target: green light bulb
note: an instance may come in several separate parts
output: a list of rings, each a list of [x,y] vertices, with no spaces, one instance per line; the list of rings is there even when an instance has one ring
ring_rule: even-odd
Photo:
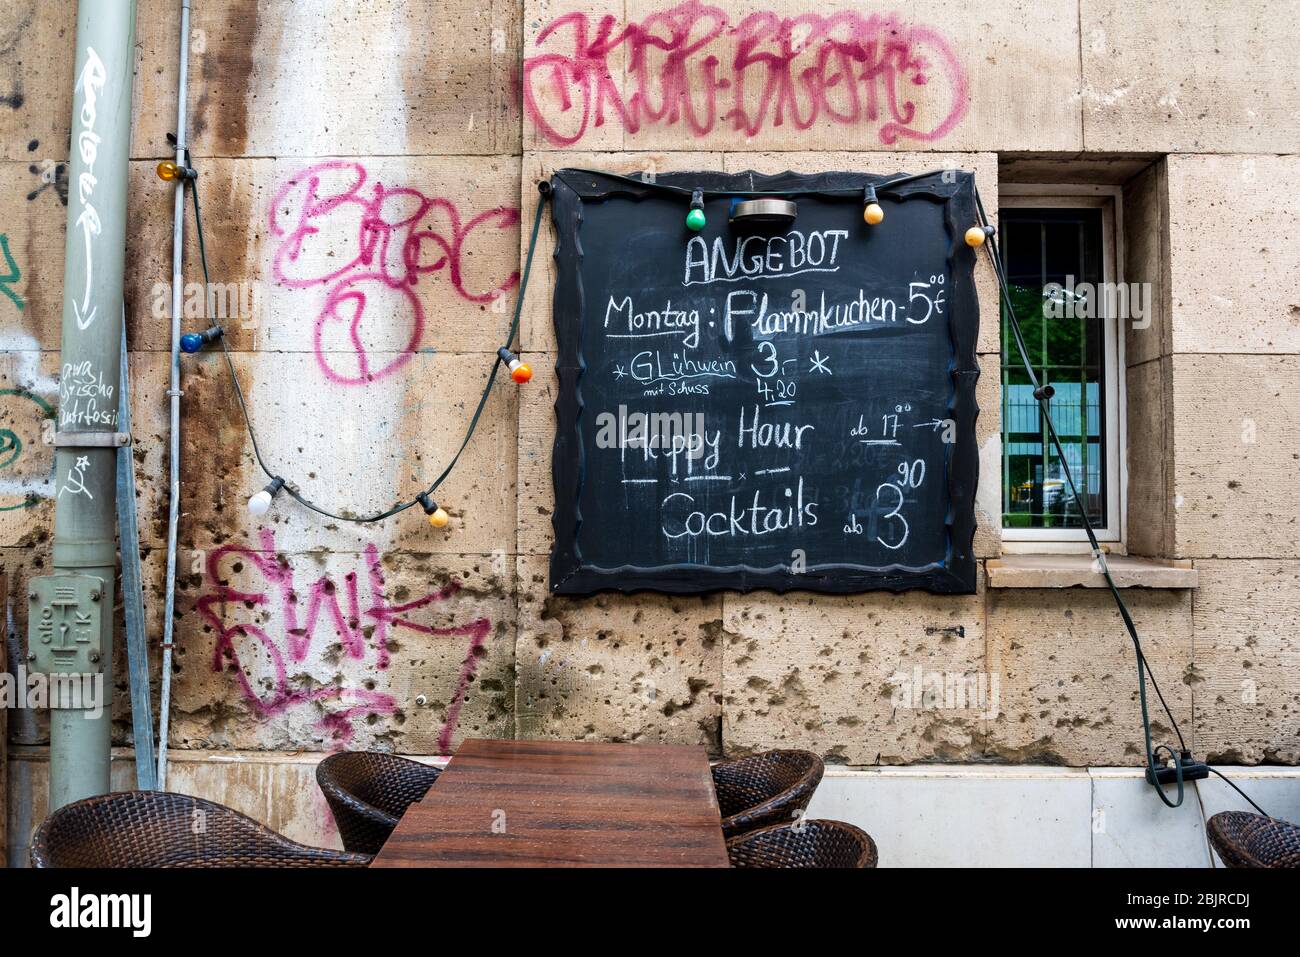
[[[699,208],[692,208],[688,213],[686,219],[686,224],[688,228],[694,231],[699,231],[706,225],[706,218],[703,210]]]

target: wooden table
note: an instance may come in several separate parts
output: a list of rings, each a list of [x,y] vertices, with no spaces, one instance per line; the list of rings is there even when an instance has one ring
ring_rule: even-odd
[[[377,867],[468,866],[543,867],[623,866],[727,867],[728,863],[717,801],[704,747],[473,739],[465,741],[423,800],[410,807],[372,864]]]

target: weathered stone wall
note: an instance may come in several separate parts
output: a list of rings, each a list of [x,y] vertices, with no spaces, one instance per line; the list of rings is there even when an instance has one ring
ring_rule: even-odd
[[[1159,291],[1152,328],[1128,333],[1130,547],[1135,554],[1194,562],[1197,590],[1127,590],[1161,685],[1200,755],[1244,762],[1300,762],[1300,546],[1296,401],[1300,394],[1299,213],[1291,185],[1300,171],[1300,89],[1293,69],[1296,4],[1082,0],[923,0],[909,5],[546,0],[196,3],[191,33],[190,127],[214,282],[244,284],[248,307],[224,324],[265,457],[316,501],[358,515],[412,494],[454,455],[510,316],[539,177],[566,164],[618,169],[972,169],[994,216],[1002,175],[1040,165],[1048,182],[1075,174],[1125,186],[1125,268]],[[553,599],[547,592],[554,398],[551,239],[544,230],[523,315],[521,342],[537,374],[530,386],[497,385],[474,441],[438,496],[454,521],[434,532],[417,512],[365,527],[323,518],[283,500],[260,522],[243,505],[261,484],[220,352],[185,359],[184,483],[171,744],[180,749],[321,750],[344,747],[445,754],[464,735],[687,741],[730,753],[791,744],[852,764],[964,761],[1140,763],[1134,656],[1109,598],[1099,590],[980,588],[976,596],[750,594]],[[25,580],[46,568],[53,510],[52,455],[41,437],[56,396],[75,5],[71,0],[10,0],[0,12],[0,423],[16,437],[0,447],[0,561],[9,575],[6,602],[21,653]],[[177,3],[140,0],[127,298],[142,535],[151,633],[159,633],[165,528],[167,315],[172,191],[152,175],[175,119]],[[1000,467],[997,298],[992,272],[981,259],[979,559],[999,558]],[[996,708],[899,708],[900,685],[934,672],[996,681]],[[12,742],[41,744],[43,723],[28,712],[9,721]],[[185,278],[200,279],[193,240]],[[130,742],[123,695],[118,742]]]

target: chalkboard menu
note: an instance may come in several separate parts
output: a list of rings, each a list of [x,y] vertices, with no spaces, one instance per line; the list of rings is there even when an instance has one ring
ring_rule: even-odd
[[[974,253],[963,236],[976,219],[972,173],[948,171],[907,180],[844,172],[813,175],[699,172],[630,177],[564,168],[550,182],[556,238],[557,425],[552,462],[556,501],[550,587],[557,594],[647,590],[681,593],[760,588],[845,593],[878,589],[968,593],[975,590],[974,531],[977,303],[973,283]],[[731,217],[760,192],[796,203],[794,222],[756,224]],[[864,222],[864,193],[873,184],[885,218],[877,225]],[[698,232],[686,226],[692,199],[702,200],[706,223]]]

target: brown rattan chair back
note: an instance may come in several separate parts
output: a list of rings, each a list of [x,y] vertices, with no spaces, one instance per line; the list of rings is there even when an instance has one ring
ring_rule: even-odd
[[[214,868],[223,867],[250,868],[365,867],[371,859],[367,856],[302,845],[290,840],[231,808],[192,796],[168,792],[128,791],[88,798],[57,809],[35,830],[29,855],[33,868]]]
[[[423,797],[440,774],[440,769],[393,755],[375,752],[340,752],[327,757],[317,765],[316,778],[332,812],[345,848],[350,851],[374,855],[378,852],[409,806]]]
[[[1233,811],[1217,813],[1209,819],[1207,829],[1212,845],[1228,868],[1300,868],[1300,826],[1249,812]]]
[[[724,834],[731,837],[769,825],[790,822],[806,809],[824,772],[823,760],[813,753],[800,750],[772,750],[736,760],[713,765],[712,772],[715,789],[721,811]]]
[[[807,820],[793,824],[773,825],[729,839],[727,848],[731,865],[736,868],[822,868],[826,869],[875,868],[877,863],[876,847],[870,836],[851,824],[829,820]]]

